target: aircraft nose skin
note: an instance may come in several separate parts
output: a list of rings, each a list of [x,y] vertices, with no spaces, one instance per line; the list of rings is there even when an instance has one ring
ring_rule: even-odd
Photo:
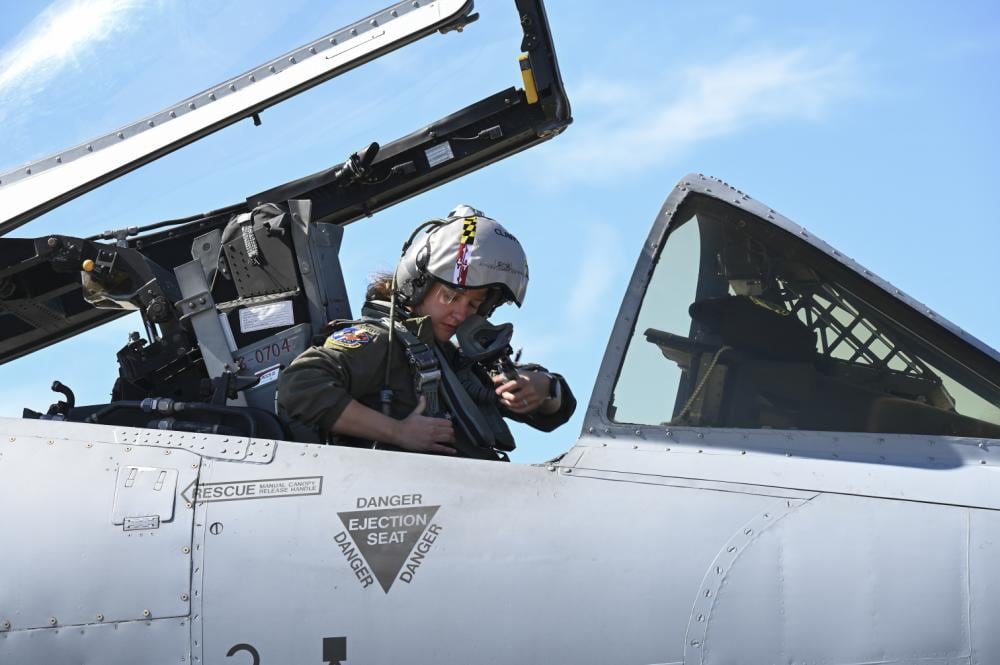
[[[957,663],[971,654],[970,626],[969,513],[961,508],[822,494],[801,505],[739,548],[731,541],[720,554],[716,564],[725,567],[720,574],[706,573],[708,599],[691,626],[712,625],[710,630],[694,634],[687,653],[691,656],[712,655],[692,662],[720,663],[733,662],[902,662],[942,659]],[[996,581],[1000,575],[981,570]]]

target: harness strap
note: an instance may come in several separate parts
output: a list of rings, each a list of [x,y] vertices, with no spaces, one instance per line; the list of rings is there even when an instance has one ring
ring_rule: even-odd
[[[461,425],[466,429],[470,440],[478,447],[489,450],[496,449],[496,438],[492,430],[467,392],[460,380],[443,357],[440,350],[435,348],[434,352],[439,356],[443,385],[444,401]]]
[[[454,421],[464,430],[468,440],[477,448],[493,451],[496,447],[496,436],[465,389],[460,379],[451,368],[441,351],[436,345],[428,345],[407,329],[402,323],[396,322],[394,327],[396,337],[402,346],[411,365],[415,371],[414,383],[417,395],[423,395],[427,403],[427,414],[437,416],[446,408],[454,417]],[[381,319],[382,325],[388,325],[388,319]]]
[[[414,370],[414,383],[416,394],[424,396],[427,402],[426,409],[427,413],[433,416],[440,412],[439,388],[442,376],[439,362],[430,346],[414,335],[400,323],[396,322],[394,328],[395,335],[402,345],[408,360]],[[384,319],[380,322],[385,326],[389,325],[389,319]]]

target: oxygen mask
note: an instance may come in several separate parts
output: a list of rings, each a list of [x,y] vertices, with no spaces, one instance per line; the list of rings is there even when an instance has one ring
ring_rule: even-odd
[[[511,342],[513,334],[513,325],[509,323],[495,325],[480,315],[474,314],[465,319],[456,331],[456,336],[461,353],[469,359],[488,367],[495,366],[509,379],[515,379],[518,375],[511,357]]]

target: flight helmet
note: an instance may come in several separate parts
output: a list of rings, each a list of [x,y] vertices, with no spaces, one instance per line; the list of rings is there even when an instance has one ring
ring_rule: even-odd
[[[443,220],[434,220],[419,226],[403,249],[403,253],[395,274],[395,295],[402,306],[411,308],[421,302],[436,280],[457,290],[487,288],[491,292],[478,313],[487,317],[499,306],[507,302],[513,302],[520,307],[525,296],[528,280],[528,267],[525,254],[518,240],[501,225],[478,210],[466,205],[459,205]]]

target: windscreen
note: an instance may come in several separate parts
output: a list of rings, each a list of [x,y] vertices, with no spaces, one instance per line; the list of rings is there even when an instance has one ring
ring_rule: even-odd
[[[700,196],[682,207],[654,269],[618,376],[609,416],[617,422],[637,424],[898,433],[1000,438],[1000,400],[995,379],[997,367],[972,367],[955,352],[933,342],[941,337],[940,328],[835,260],[791,234],[730,205]]]

